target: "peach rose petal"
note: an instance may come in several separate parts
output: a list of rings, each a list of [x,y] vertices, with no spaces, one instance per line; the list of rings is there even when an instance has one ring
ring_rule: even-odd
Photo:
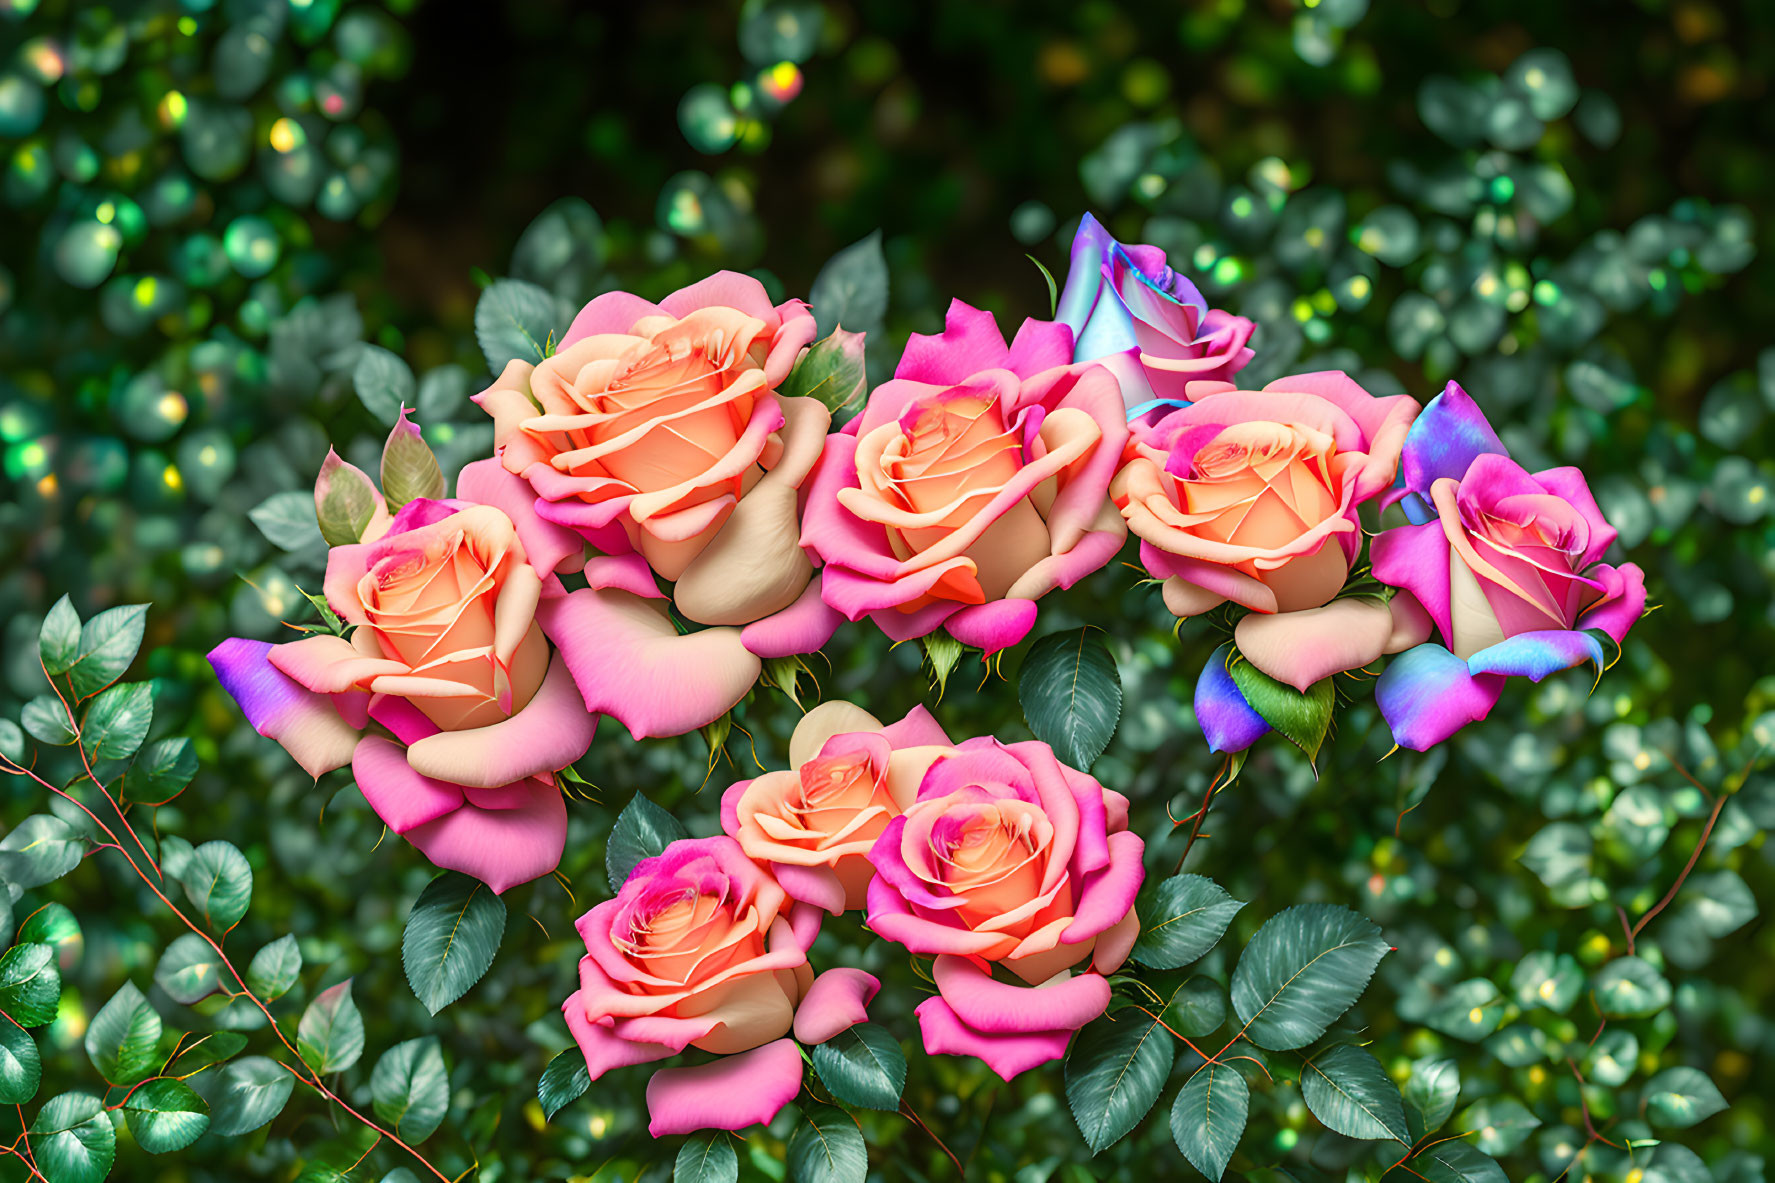
[[[645,1089],[650,1117],[649,1132],[655,1138],[707,1129],[737,1130],[770,1121],[801,1089],[803,1070],[802,1053],[793,1039],[784,1038],[739,1055],[728,1056],[714,1063],[688,1068],[670,1068],[656,1071]]]
[[[207,656],[223,688],[236,700],[255,732],[280,744],[312,778],[350,763],[361,738],[360,731],[349,724],[327,697],[311,691],[273,666],[268,658],[274,647],[266,642],[232,638],[215,647]]]
[[[1341,672],[1360,669],[1381,658],[1393,633],[1393,615],[1386,604],[1369,596],[1338,599],[1317,608],[1272,614],[1251,613],[1240,620],[1233,635],[1240,652],[1261,672],[1304,693],[1320,680]]]
[[[755,684],[762,667],[759,658],[745,649],[738,629],[715,628],[680,636],[664,610],[628,591],[584,589],[540,604],[538,619],[565,659],[589,711],[618,718],[636,739],[682,734],[708,724],[736,705]]]
[[[556,653],[541,686],[529,703],[510,717],[489,726],[461,731],[444,731],[412,743],[407,752],[407,762],[420,774],[466,786],[493,787],[560,770],[583,757],[596,732],[597,716],[586,711],[564,657]]]
[[[838,735],[859,732],[878,732],[884,730],[881,722],[868,712],[846,701],[831,700],[820,704],[806,713],[791,734],[788,757],[791,768],[797,768],[818,756],[829,740]]]
[[[408,667],[400,661],[365,655],[344,637],[328,634],[317,634],[294,641],[272,646],[268,655],[271,665],[310,690],[321,694],[332,694],[358,688],[380,676],[405,673]]]
[[[1140,934],[1140,925],[1137,912],[1131,907],[1127,914],[1113,926],[1096,937],[1093,952],[1091,969],[1102,975],[1114,974],[1125,963]]]

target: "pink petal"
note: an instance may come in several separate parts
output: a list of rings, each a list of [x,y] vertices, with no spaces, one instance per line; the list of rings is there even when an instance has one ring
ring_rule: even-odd
[[[961,608],[943,623],[949,633],[964,644],[980,648],[988,655],[1017,644],[1027,636],[1037,618],[1037,603],[1032,599],[1007,599]]]
[[[821,581],[818,572],[795,602],[785,609],[745,626],[741,631],[741,644],[761,660],[815,652],[826,643],[844,620],[844,615],[825,602],[821,593]]]
[[[894,748],[934,745],[952,746],[952,742],[927,709],[921,704],[913,707],[904,718],[883,728],[881,732]]]
[[[348,724],[326,696],[310,691],[274,667],[268,659],[274,646],[264,642],[232,637],[209,652],[208,659],[224,689],[235,699],[255,732],[279,743],[313,778],[350,762],[361,733]]]
[[[1581,615],[1577,623],[1580,629],[1601,629],[1619,644],[1632,626],[1644,613],[1647,596],[1643,572],[1637,564],[1627,562],[1617,569],[1606,564],[1595,567],[1588,574],[1604,584],[1606,591],[1605,599]]]
[[[561,770],[584,756],[596,731],[597,717],[587,712],[563,657],[557,652],[542,683],[530,702],[509,718],[482,728],[441,732],[410,744],[407,754],[407,762],[420,774],[469,786],[494,787]]]
[[[1107,980],[1099,974],[1085,973],[1033,987],[997,982],[967,957],[939,955],[933,964],[933,975],[943,1000],[968,1027],[984,1034],[1022,1034],[1036,1031],[1075,1030],[1103,1014],[1111,997]]]
[[[724,269],[661,299],[660,308],[672,317],[681,318],[701,309],[712,307],[732,308],[774,326],[779,323],[779,318],[762,283],[752,276]]]
[[[1079,899],[1075,902],[1073,922],[1060,934],[1062,942],[1076,944],[1108,931],[1123,921],[1132,910],[1144,878],[1143,863],[1144,841],[1130,830],[1108,835],[1109,866],[1085,878]]]
[[[628,334],[635,322],[647,316],[659,315],[662,310],[659,306],[626,292],[615,291],[604,293],[590,301],[576,316],[557,348],[557,353],[589,336],[605,334]]]
[[[404,836],[437,866],[464,873],[486,882],[497,893],[550,873],[559,865],[567,832],[567,815],[564,797],[552,784],[534,779],[524,783],[532,787],[529,803],[519,808],[484,809],[468,804],[438,819],[407,831]]]
[[[575,531],[539,517],[535,490],[528,482],[506,470],[498,458],[487,458],[464,466],[457,476],[457,495],[460,499],[499,508],[514,523],[528,562],[541,574],[578,570],[584,561],[584,541]]]
[[[1351,597],[1335,600],[1318,608],[1273,614],[1251,613],[1239,621],[1234,634],[1239,651],[1260,671],[1304,693],[1317,682],[1336,673],[1360,669],[1381,657],[1393,632],[1393,616],[1387,605],[1374,598]]]
[[[793,1029],[795,1039],[808,1046],[825,1042],[852,1026],[867,1021],[867,1006],[881,988],[877,977],[858,969],[841,967],[827,970],[816,977],[797,1008]]]
[[[407,763],[405,750],[398,743],[371,735],[358,744],[352,762],[353,773],[360,791],[384,823],[401,835],[449,814],[465,805],[461,786],[421,775]]]
[[[835,916],[844,913],[847,900],[845,887],[833,870],[827,866],[803,866],[791,864],[771,863],[771,871],[786,893],[793,899],[819,908]]]
[[[1029,318],[1024,321],[1011,344],[1005,366],[1020,377],[1027,378],[1046,370],[1071,364],[1073,360],[1074,331],[1065,324]]]
[[[958,384],[983,370],[1008,368],[1010,353],[992,314],[955,299],[947,309],[944,332],[939,335],[911,334],[895,372],[894,378],[940,385]]]
[[[589,711],[618,718],[636,739],[682,734],[708,724],[736,705],[754,685],[762,669],[759,659],[744,648],[739,630],[722,626],[680,636],[663,609],[624,591],[585,589],[540,604],[536,616],[565,659]]]
[[[1012,1035],[991,1035],[975,1031],[963,1023],[941,996],[932,996],[915,1007],[926,1053],[977,1057],[1006,1082],[1025,1071],[1063,1058],[1072,1034],[1070,1030],[1026,1032]]]
[[[698,1067],[657,1070],[645,1089],[650,1117],[649,1131],[655,1138],[705,1129],[737,1130],[770,1121],[800,1091],[804,1064],[795,1040],[786,1037],[744,1053],[728,1056]]]
[[[612,1069],[655,1061],[677,1054],[671,1047],[637,1042],[616,1036],[608,1027],[588,1021],[581,992],[576,991],[568,997],[562,1008],[569,1030],[586,1061],[590,1078],[595,1081]]]

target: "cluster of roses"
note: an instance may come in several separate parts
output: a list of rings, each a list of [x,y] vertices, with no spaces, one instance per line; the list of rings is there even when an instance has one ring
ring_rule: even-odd
[[[1398,743],[1423,750],[1487,713],[1511,675],[1535,678],[1604,656],[1598,632],[1618,643],[1645,607],[1642,572],[1599,562],[1615,536],[1576,469],[1526,472],[1455,383],[1423,409],[1409,396],[1374,397],[1341,371],[1303,374],[1240,390],[1253,324],[1212,308],[1157,248],[1119,244],[1086,216],[1054,322],[1026,321],[1008,345],[991,314],[955,301],[940,336],[913,335],[895,372],[840,429],[819,399],[782,393],[816,336],[802,301],[773,305],[756,279],[724,271],[654,304],[622,291],[598,296],[539,365],[514,360],[476,402],[495,419],[496,456],[464,467],[453,499],[422,497],[391,507],[365,474],[330,455],[315,493],[324,519],[351,521],[354,540],[330,550],[324,600],[348,628],[279,645],[231,639],[210,659],[254,726],[316,775],[348,763],[375,812],[434,861],[505,890],[557,866],[567,818],[553,775],[586,754],[600,713],[616,717],[636,738],[682,734],[717,719],[750,692],[765,660],[816,651],[843,623],[867,616],[895,640],[944,631],[990,654],[1029,635],[1042,597],[1107,565],[1135,533],[1141,562],[1179,618],[1227,606],[1246,610],[1197,681],[1195,715],[1213,749],[1241,751],[1270,729],[1228,668],[1234,655],[1296,691],[1394,654],[1375,691]],[[665,1070],[654,1078],[676,1113],[759,1112],[801,1069],[787,1031],[814,1042],[858,1020],[874,979],[842,969],[812,979],[805,960],[820,914],[866,905],[872,929],[936,960],[938,995],[918,1010],[929,1050],[978,1054],[1006,1075],[1059,1055],[1070,1032],[1106,1005],[1104,980],[1133,943],[1141,843],[1125,830],[1126,802],[1034,744],[951,743],[924,714],[884,728],[849,706],[844,729],[816,710],[798,733],[793,770],[734,787],[723,810],[731,836],[676,844],[580,921],[589,949],[569,1016],[594,1072],[683,1050],[743,1051],[782,1087],[738,1090],[711,1068]],[[1361,506],[1400,504],[1409,522],[1375,535],[1364,565]],[[1036,987],[994,980],[993,963]]]

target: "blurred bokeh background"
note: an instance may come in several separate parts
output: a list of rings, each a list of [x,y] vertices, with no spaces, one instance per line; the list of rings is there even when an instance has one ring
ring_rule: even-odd
[[[473,318],[482,288],[507,275],[546,291],[559,325],[596,292],[621,287],[655,298],[720,266],[757,272],[778,296],[803,295],[829,257],[879,231],[890,301],[869,339],[871,373],[886,374],[908,332],[936,330],[952,296],[993,309],[1007,328],[1050,307],[1039,263],[1063,278],[1072,226],[1089,208],[1125,240],[1157,243],[1216,303],[1260,322],[1249,378],[1344,367],[1375,391],[1429,397],[1458,377],[1528,466],[1581,465],[1659,604],[1594,691],[1579,673],[1520,690],[1443,754],[1391,756],[1371,710],[1355,706],[1318,773],[1287,749],[1256,754],[1188,864],[1251,902],[1236,932],[1301,899],[1331,899],[1375,916],[1397,945],[1360,1009],[1375,1051],[1403,1082],[1428,1058],[1454,1057],[1463,1082],[1456,1122],[1515,1179],[1761,1180],[1775,1090],[1775,944],[1764,921],[1775,783],[1753,762],[1775,738],[1775,348],[1775,156],[1775,5],[1694,0],[1027,0],[458,5],[410,0],[0,0],[0,695],[11,711],[44,690],[35,641],[42,614],[65,591],[81,611],[151,601],[142,673],[156,680],[155,734],[191,734],[204,769],[153,831],[240,844],[261,883],[243,946],[293,930],[307,955],[301,998],[354,974],[376,1048],[430,1031],[443,1039],[455,1092],[435,1160],[488,1179],[627,1178],[671,1164],[644,1134],[639,1076],[613,1076],[546,1126],[533,1098],[536,1075],[567,1039],[557,1009],[573,977],[572,916],[601,896],[601,836],[637,789],[707,829],[722,785],[780,757],[796,704],[768,686],[738,711],[731,734],[635,744],[608,724],[585,762],[564,877],[515,890],[503,952],[483,984],[434,1020],[400,977],[400,927],[430,868],[378,825],[343,771],[314,785],[239,719],[202,659],[224,635],[274,636],[304,613],[324,558],[307,491],[329,444],[368,469],[403,398],[450,470],[490,448],[490,425],[467,399],[488,377]],[[1188,703],[1209,639],[1172,633],[1155,594],[1115,567],[1057,601],[1054,621],[1103,624],[1115,637],[1128,698],[1122,729],[1095,774],[1138,800],[1161,863],[1181,852],[1164,812],[1189,813],[1214,772]],[[907,1098],[979,1177],[1029,1183],[1186,1171],[1159,1112],[1094,1161],[1070,1123],[1059,1068],[1001,1085],[976,1064],[915,1057]],[[172,929],[125,873],[96,863],[44,891],[80,917],[49,1074],[79,1085],[83,1021],[129,976],[144,986]],[[1671,986],[1662,1005],[1612,1026],[1600,1072],[1594,989],[1544,992],[1518,969],[1531,951],[1579,982],[1622,950],[1616,906],[1643,913],[1690,860],[1716,791],[1732,791],[1686,888],[1638,945]],[[240,1143],[208,1137],[175,1162],[124,1151],[118,1178],[293,1179],[334,1131],[310,1098]],[[1318,1127],[1280,1071],[1232,1168],[1253,1178],[1378,1178],[1388,1162]],[[847,629],[800,693],[863,695],[884,719],[937,696],[920,651]],[[953,734],[1023,734],[1013,687],[965,659],[935,709]],[[1646,1126],[1645,1081],[1673,1063],[1704,1070],[1733,1104],[1693,1129]],[[873,1168],[884,1179],[951,1178],[949,1158],[897,1116],[868,1115]],[[893,953],[835,924],[821,946],[831,960],[889,970]],[[909,1042],[919,982],[893,964],[886,1023]],[[755,1132],[744,1172],[779,1179],[783,1130]],[[8,782],[7,825],[45,807],[32,785]],[[402,1163],[384,1147],[354,1177],[378,1179]],[[224,1008],[185,1027],[253,1022]],[[1615,1132],[1586,1147],[1585,1116]]]

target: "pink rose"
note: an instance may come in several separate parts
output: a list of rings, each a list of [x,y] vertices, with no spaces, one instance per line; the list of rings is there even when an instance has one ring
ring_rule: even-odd
[[[808,712],[794,730],[789,749],[791,768],[733,784],[722,797],[722,825],[751,858],[766,865],[790,896],[836,914],[864,907],[866,889],[875,872],[867,854],[888,823],[911,803],[925,768],[951,741],[921,705],[902,720],[885,728],[875,717],[845,701],[828,701]]]
[[[816,978],[805,956],[821,926],[819,909],[790,901],[781,887],[728,837],[680,840],[636,866],[615,898],[593,907],[576,924],[587,950],[580,962],[580,988],[563,1003],[564,1015],[594,1080],[614,1068],[664,1059],[692,1047],[725,1057],[710,1065],[656,1071],[647,1088],[651,1132],[656,1137],[706,1128],[737,1129],[768,1120],[801,1089],[802,1059],[795,1042],[821,1043],[866,1018],[865,1008],[880,986],[875,977],[852,969],[832,969]]]
[[[925,772],[912,805],[888,824],[868,856],[878,872],[868,889],[868,925],[916,954],[936,956],[933,971],[939,993],[916,1008],[928,1053],[978,1056],[1004,1079],[1063,1055],[1072,1033],[1105,1011],[1111,994],[1105,976],[1121,966],[1139,934],[1134,902],[1144,877],[1142,840],[1127,830],[1127,800],[1087,775],[1061,765],[1047,745],[1035,741],[1008,745],[981,737],[941,752]]]
[[[323,633],[278,645],[233,638],[209,654],[219,677],[260,733],[277,739],[315,777],[349,762],[361,792],[383,821],[442,867],[474,875],[499,891],[551,872],[563,852],[566,808],[551,775],[583,756],[597,726],[574,688],[564,653],[553,651],[536,614],[544,598],[562,594],[552,569],[578,548],[561,528],[527,515],[527,502],[511,496],[515,480],[488,460],[463,469],[458,489],[473,500],[413,500],[390,519],[384,512],[372,519],[365,542],[332,548],[324,585],[328,605],[353,630],[349,638]]]
[[[1407,431],[1420,408],[1409,396],[1372,397],[1344,373],[1330,371],[1280,378],[1259,391],[1237,391],[1222,383],[1192,383],[1193,402],[1136,431],[1112,490],[1131,531],[1141,539],[1141,562],[1163,585],[1165,604],[1180,618],[1199,614],[1228,601],[1253,611],[1236,626],[1239,649],[1259,670],[1302,690],[1332,673],[1355,668],[1420,640],[1427,624],[1420,613],[1373,598],[1335,600],[1363,546],[1358,509],[1391,485]]]
[[[761,658],[813,651],[829,637],[838,619],[809,587],[814,567],[799,543],[802,490],[821,452],[831,415],[817,399],[775,393],[814,334],[814,320],[800,300],[772,307],[758,280],[723,271],[654,304],[622,291],[602,294],[580,311],[555,354],[535,366],[516,360],[475,401],[493,416],[499,461],[532,486],[538,516],[576,531],[606,556],[586,569],[590,588],[574,593],[555,611],[571,619],[562,626],[601,636],[629,661],[573,664],[589,709],[618,717],[637,736],[675,734],[706,724],[734,705],[757,679]],[[655,576],[673,583],[671,601],[684,618],[713,627],[680,639],[666,614]],[[639,676],[673,685],[670,701],[632,693]]]
[[[1028,320],[1007,348],[991,314],[955,301],[942,336],[912,335],[895,377],[874,391],[860,416],[831,438],[808,500],[802,542],[823,559],[822,592],[825,602],[853,621],[868,614],[894,639],[918,638],[942,625],[958,639],[991,652],[1020,641],[1033,625],[1040,596],[1071,585],[1110,560],[1126,534],[1106,492],[1127,434],[1119,391],[1107,369],[1070,364],[1071,336],[1064,326]]]

